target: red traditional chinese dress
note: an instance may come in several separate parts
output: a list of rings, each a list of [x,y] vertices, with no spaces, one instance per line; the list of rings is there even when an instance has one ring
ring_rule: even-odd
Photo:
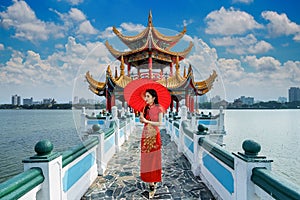
[[[161,152],[161,139],[159,127],[148,124],[145,124],[143,129],[141,141],[141,162],[140,173],[141,179],[145,182],[161,182],[162,176]],[[152,121],[159,122],[159,113],[163,112],[162,108],[157,105],[152,105],[147,111],[144,115],[145,119]]]

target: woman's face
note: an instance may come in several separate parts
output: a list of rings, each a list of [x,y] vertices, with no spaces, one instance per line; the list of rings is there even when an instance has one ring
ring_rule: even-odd
[[[150,93],[146,92],[145,96],[145,100],[147,104],[152,105],[154,102],[155,97],[153,97]]]

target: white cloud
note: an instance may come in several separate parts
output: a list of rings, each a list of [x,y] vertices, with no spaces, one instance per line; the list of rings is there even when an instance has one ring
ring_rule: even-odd
[[[114,28],[112,27],[107,27],[104,31],[100,32],[99,36],[97,37],[104,39],[112,38],[116,36],[115,35],[112,30]]]
[[[7,10],[0,13],[1,20],[1,24],[7,29],[11,28],[15,29],[15,33],[14,37],[19,39],[23,39],[35,42],[39,40],[47,40],[50,34],[56,34],[60,33],[61,29],[53,23],[49,22],[45,22],[38,19],[33,11],[28,5],[25,1],[14,1],[14,4],[8,7]]]
[[[183,20],[183,25],[186,26],[193,23],[194,21],[191,19],[187,20]]]
[[[100,68],[101,65],[108,65],[111,61],[109,54],[103,43],[97,42],[93,43],[89,42],[85,44],[77,43],[75,39],[70,36],[66,45],[65,44],[65,49],[56,52],[44,59],[42,59],[39,53],[30,50],[23,54],[18,51],[14,51],[11,57],[3,66],[0,75],[2,84],[5,85],[22,85],[22,87],[28,86],[45,88],[50,86],[55,88],[66,87],[72,88],[74,79],[77,75],[83,77],[86,72],[90,71],[97,74],[105,72],[105,68]],[[82,82],[87,88],[86,83]]]
[[[69,12],[69,17],[74,20],[80,22],[86,20],[86,17],[83,12],[76,8],[71,8]]]
[[[260,72],[275,73],[280,69],[281,64],[279,61],[272,57],[264,57],[258,58],[255,56],[247,56],[243,58],[242,61],[246,63],[250,66],[254,67],[256,70],[256,71]]]
[[[195,78],[199,80],[205,80],[214,68],[217,72],[218,76],[217,80],[214,84],[213,88],[208,95],[212,96],[222,93],[222,84],[226,91],[226,95],[225,96],[227,100],[232,101],[242,95],[251,96],[255,97],[255,99],[266,100],[270,100],[275,99],[279,96],[285,96],[287,92],[287,89],[293,85],[300,85],[300,61],[290,61],[283,63],[273,57],[262,57],[258,58],[255,56],[245,56],[240,59],[233,59],[219,58],[215,49],[210,47],[200,39],[194,38],[195,50],[191,55],[187,57],[185,65],[192,64]],[[236,44],[232,41],[231,43],[227,43],[227,45]]]
[[[226,47],[226,51],[232,53],[240,55],[251,53],[252,54],[263,53],[267,52],[273,48],[271,44],[265,41],[258,41],[256,37],[252,34],[248,34],[247,36],[243,37],[236,37],[228,36],[220,38],[215,38],[211,39],[211,43],[216,46],[222,46]]]
[[[78,5],[84,1],[85,0],[65,0],[72,5]]]
[[[247,32],[248,31],[255,29],[261,29],[262,27],[263,26],[256,22],[254,18],[249,14],[248,13],[231,8],[227,10],[223,7],[221,7],[220,10],[211,12],[206,16],[205,20],[207,24],[207,29],[206,27],[205,32],[208,34],[219,34],[224,35],[243,34]]]
[[[98,32],[91,24],[90,22],[86,20],[87,21],[82,22],[79,26],[78,32],[76,33],[81,34],[97,34]]]
[[[54,12],[59,16],[64,23],[63,28],[64,26],[65,32],[74,32],[78,35],[75,36],[81,37],[84,35],[93,35],[98,33],[98,30],[94,28],[83,12],[76,8],[71,8],[69,12],[67,13],[61,13],[55,10],[51,10]]]
[[[233,0],[233,3],[242,3],[249,4],[253,2],[255,0]]]
[[[0,51],[5,49],[3,44],[0,43]]]
[[[140,24],[127,23],[123,23],[119,26],[123,29],[120,31],[124,31],[127,32],[125,31],[132,32],[140,32],[144,30],[145,28],[146,27]]]
[[[61,44],[55,44],[55,48],[58,49],[63,49],[65,47]]]
[[[286,14],[278,14],[277,12],[269,11],[265,11],[262,13],[262,17],[270,22],[267,26],[270,36],[274,37],[278,36],[287,35],[294,35],[294,37],[293,39],[297,41],[300,41],[300,27],[299,25],[295,23],[290,21]]]

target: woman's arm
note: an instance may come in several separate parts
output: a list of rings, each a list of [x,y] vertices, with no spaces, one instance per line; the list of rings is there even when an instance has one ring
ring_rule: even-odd
[[[152,124],[150,125],[157,126],[161,126],[162,125],[162,121],[163,113],[159,113],[159,121],[155,122],[156,121],[152,121],[146,120],[143,116],[143,121],[141,122],[145,123]]]

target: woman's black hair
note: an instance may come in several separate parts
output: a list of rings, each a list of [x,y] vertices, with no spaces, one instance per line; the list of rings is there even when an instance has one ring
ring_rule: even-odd
[[[158,96],[156,91],[153,89],[147,89],[145,93],[147,93],[147,92],[154,98],[155,96],[154,103],[154,104],[158,105],[159,104],[158,100]],[[143,113],[146,114],[149,109],[150,109],[148,105],[147,106],[146,105]]]

